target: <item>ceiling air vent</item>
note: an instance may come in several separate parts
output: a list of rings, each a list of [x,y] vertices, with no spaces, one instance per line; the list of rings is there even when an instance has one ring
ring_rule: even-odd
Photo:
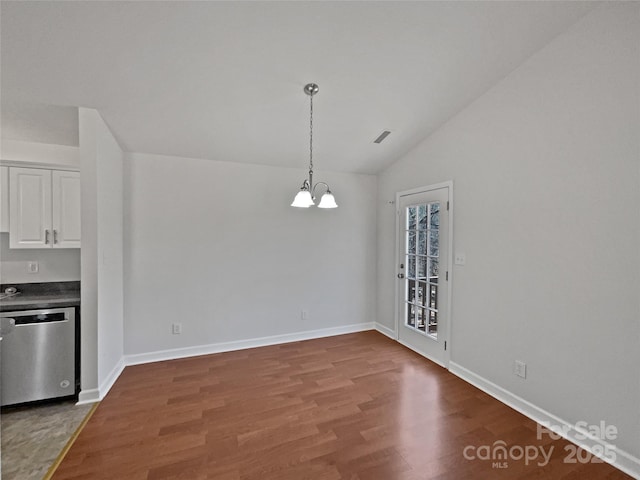
[[[379,144],[392,132],[384,130],[374,141],[374,143]]]

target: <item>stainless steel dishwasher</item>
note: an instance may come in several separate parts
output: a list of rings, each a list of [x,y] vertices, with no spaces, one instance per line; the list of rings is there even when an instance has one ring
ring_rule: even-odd
[[[75,395],[75,308],[55,308],[51,309],[5,312],[0,312],[0,336],[2,336],[0,405],[4,406],[34,401]]]

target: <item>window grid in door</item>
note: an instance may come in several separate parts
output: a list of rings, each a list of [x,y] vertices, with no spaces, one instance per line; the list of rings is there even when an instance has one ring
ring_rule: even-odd
[[[410,206],[406,208],[405,251],[406,277],[405,300],[405,326],[436,339],[438,328],[438,291],[439,269],[439,222],[440,202],[433,202]]]

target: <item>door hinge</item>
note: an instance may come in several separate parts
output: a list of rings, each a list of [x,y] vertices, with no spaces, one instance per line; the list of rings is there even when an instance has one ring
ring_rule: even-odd
[[[450,205],[448,200],[447,203],[447,211],[449,211]]]
[[[450,272],[446,271],[446,281],[450,280],[449,279],[449,273]]]
[[[447,348],[447,341],[445,341],[444,344],[444,349],[446,352]]]

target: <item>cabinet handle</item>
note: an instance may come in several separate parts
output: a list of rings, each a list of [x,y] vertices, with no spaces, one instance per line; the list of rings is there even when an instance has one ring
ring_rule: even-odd
[[[49,235],[50,233],[48,229],[46,229],[45,232],[45,244],[49,244]]]
[[[58,243],[57,238],[57,231],[55,228],[53,231],[53,243],[56,244]]]

